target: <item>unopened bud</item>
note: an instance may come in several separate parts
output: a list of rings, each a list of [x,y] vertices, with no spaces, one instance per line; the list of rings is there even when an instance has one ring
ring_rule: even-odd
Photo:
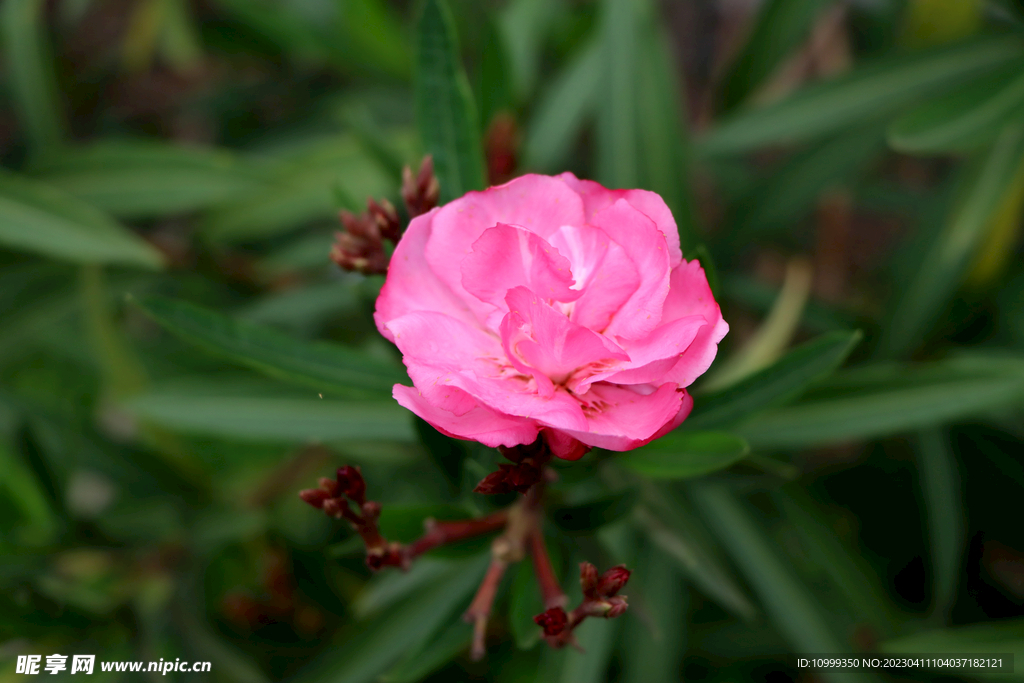
[[[543,628],[545,636],[556,636],[562,633],[568,625],[568,615],[562,607],[553,607],[534,617],[534,622]]]
[[[337,469],[337,481],[339,492],[353,500],[356,504],[361,506],[365,501],[365,482],[358,468],[347,465]]]
[[[587,561],[580,564],[580,581],[583,594],[587,599],[597,599],[597,591],[599,578],[597,570],[595,566]]]
[[[336,480],[325,477],[320,477],[318,481],[319,488],[327,493],[330,497],[334,497],[338,495],[338,485]]]
[[[418,172],[415,177],[408,166],[403,169],[403,180],[401,194],[411,219],[428,212],[437,205],[439,199],[440,187],[434,172],[432,158],[428,155],[423,161]]]
[[[368,501],[361,505],[361,508],[364,518],[369,521],[376,521],[379,517],[381,513],[382,507],[380,503],[375,501]]]
[[[341,498],[328,498],[323,503],[322,510],[331,517],[340,518],[344,515],[344,511],[348,506],[348,502]]]
[[[321,489],[307,489],[299,492],[300,498],[307,503],[312,506],[319,509],[323,509],[325,501],[331,498],[330,494]]]
[[[600,578],[597,585],[597,593],[605,597],[610,597],[616,595],[627,583],[631,573],[624,565],[618,565],[605,572]]]
[[[401,236],[401,223],[397,212],[394,206],[386,199],[382,199],[378,202],[369,197],[367,204],[367,210],[369,215],[375,222],[380,235],[396,244]]]

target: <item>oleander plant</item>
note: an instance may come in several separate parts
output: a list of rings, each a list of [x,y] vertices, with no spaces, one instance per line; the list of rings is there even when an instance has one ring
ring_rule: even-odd
[[[0,683],[53,675],[150,682],[157,673],[104,670],[102,662],[162,662],[158,679],[234,683],[434,683],[458,681],[604,683],[1024,680],[1024,4],[1015,0],[1,0],[0,10]],[[806,668],[800,659],[942,657],[1016,656],[1015,668]],[[96,655],[95,671],[72,670],[73,655]],[[208,671],[183,671],[177,662],[209,662]]]

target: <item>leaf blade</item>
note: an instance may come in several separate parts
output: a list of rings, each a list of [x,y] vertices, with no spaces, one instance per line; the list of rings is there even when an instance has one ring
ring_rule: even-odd
[[[700,476],[725,468],[743,459],[749,452],[749,446],[743,438],[724,432],[688,432],[671,433],[647,445],[616,457],[615,463],[655,480],[677,480]]]

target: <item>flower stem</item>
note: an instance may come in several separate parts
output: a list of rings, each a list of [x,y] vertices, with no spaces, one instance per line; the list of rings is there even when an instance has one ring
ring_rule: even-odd
[[[471,653],[472,660],[477,661],[483,658],[486,650],[485,645],[486,629],[490,613],[499,585],[508,565],[502,559],[494,558],[470,606],[464,614],[464,620],[473,624],[474,629]]]

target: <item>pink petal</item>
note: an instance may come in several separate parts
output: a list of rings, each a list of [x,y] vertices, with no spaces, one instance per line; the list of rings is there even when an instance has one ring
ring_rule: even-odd
[[[728,332],[729,327],[722,317],[720,308],[711,291],[704,272],[698,261],[682,262],[672,271],[670,292],[663,309],[663,320],[668,321],[696,315],[703,316],[707,322],[673,367],[665,376],[665,381],[673,381],[682,386],[688,386],[709,368],[717,353],[718,344]]]
[[[584,412],[587,416],[588,427],[586,431],[562,430],[588,445],[616,451],[630,450],[645,444],[681,424],[692,408],[693,402],[689,394],[671,383],[664,384],[650,395],[643,395],[627,388],[605,383],[599,383],[592,386],[585,398]]]
[[[648,336],[640,340],[623,340],[623,347],[629,357],[629,361],[586,376],[581,373],[567,384],[577,394],[585,393],[591,383],[602,381],[623,385],[642,384],[659,385],[666,382],[680,383],[670,374],[704,328],[709,325],[701,315],[691,315],[659,326]]]
[[[583,326],[602,333],[609,325],[615,314],[639,287],[641,279],[636,267],[624,249],[612,240],[600,228],[589,226],[564,226],[550,238],[551,243],[569,259],[576,283],[574,287],[582,290],[582,296],[569,307],[570,319]]]
[[[569,261],[559,253],[557,249],[536,234],[510,225],[499,224],[484,231],[472,246],[472,252],[461,261],[462,284],[466,291],[496,308],[497,318],[492,327],[497,330],[497,323],[508,309],[505,300],[506,293],[513,287],[524,286],[548,299],[564,302],[575,301],[583,293],[572,287],[574,283]]]
[[[392,393],[397,402],[417,415],[448,436],[461,439],[477,441],[489,447],[510,446],[533,443],[540,428],[530,420],[503,414],[481,405],[455,387],[445,387],[445,391],[462,393],[466,400],[474,403],[473,407],[457,415],[441,408],[436,400],[431,400],[415,388],[395,384]],[[434,392],[443,390],[439,388]]]
[[[555,383],[562,383],[577,369],[588,364],[614,360],[629,360],[623,351],[601,335],[575,323],[554,309],[525,287],[517,287],[510,290],[506,296],[509,312],[502,324],[502,342],[509,359],[522,364],[516,367],[527,367],[536,378],[539,373]]]
[[[664,236],[655,226],[652,220],[620,199],[591,218],[590,223],[602,229],[615,242],[621,246],[640,274],[641,280],[637,289],[614,315],[604,334],[610,337],[618,336],[627,339],[639,339],[650,333],[662,320],[662,308],[669,291],[669,254]]]
[[[618,200],[623,199],[653,220],[659,229],[665,236],[669,248],[670,264],[673,268],[682,258],[677,224],[670,210],[659,194],[641,189],[623,190],[614,190],[608,189],[593,181],[579,179],[571,173],[566,172],[557,177],[578,192],[583,199],[585,215],[589,218]]]
[[[390,341],[395,341],[386,326],[389,321],[414,311],[436,311],[467,322],[475,321],[473,313],[434,272],[428,265],[424,256],[425,245],[431,238],[433,222],[438,210],[414,218],[396,248],[391,260],[386,280],[377,299],[374,319],[380,333]]]
[[[460,389],[484,406],[507,415],[533,419],[546,425],[560,427],[584,428],[586,420],[578,403],[564,389],[540,396],[534,380],[515,371],[508,363],[497,339],[473,326],[444,315],[431,312],[411,313],[388,323],[414,386],[425,394],[435,387],[454,387]],[[450,411],[461,409],[463,405],[449,403],[458,395],[442,394],[429,394],[436,399],[445,401],[444,408]]]
[[[563,225],[578,225],[583,223],[583,206],[580,196],[558,179],[539,175],[524,175],[504,185],[490,188],[481,192],[471,192],[440,208],[434,218],[434,229],[425,251],[425,258],[439,278],[483,321],[493,309],[470,294],[463,287],[461,269],[452,266],[459,263],[472,251],[472,247],[485,231],[499,224],[512,225],[534,233],[545,239]]]

